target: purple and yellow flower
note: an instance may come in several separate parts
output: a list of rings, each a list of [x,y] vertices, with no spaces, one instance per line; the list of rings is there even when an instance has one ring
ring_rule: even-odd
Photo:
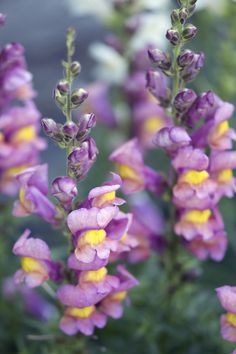
[[[227,312],[226,314],[221,316],[221,334],[224,339],[228,341],[236,343],[236,287],[228,286],[223,286],[221,287],[216,289],[217,295],[220,302],[222,306],[226,311]]]
[[[146,188],[151,191],[157,194],[161,194],[163,191],[164,182],[164,178],[153,170],[147,166],[145,166],[142,155],[141,150],[138,143],[138,139],[134,138],[121,146],[112,153],[110,157],[110,160],[116,163],[119,175],[121,176],[123,183],[122,187],[124,192],[128,194],[144,190]]]
[[[227,236],[224,230],[220,230],[216,232],[215,232],[212,238],[208,239],[209,240],[204,240],[202,236],[198,236],[196,237],[191,241],[187,244],[187,248],[199,259],[203,261],[209,258],[213,259],[214,261],[218,261],[218,262],[222,260],[225,254],[227,247],[228,243]]]
[[[35,287],[39,286],[50,279],[54,281],[60,280],[60,265],[52,260],[50,250],[47,244],[42,240],[38,238],[29,238],[30,230],[27,229],[21,236],[14,245],[13,250],[14,254],[20,257],[21,261],[21,269],[16,272],[15,277],[15,281],[19,283],[24,281],[29,287]]]
[[[39,159],[39,152],[45,148],[46,144],[44,140],[38,136],[40,125],[39,123],[40,115],[32,101],[26,103],[21,107],[14,107],[7,110],[0,118],[0,145],[1,149],[0,156],[0,189],[3,193],[12,195],[16,193],[18,189],[18,184],[16,180],[15,175],[30,166],[37,164]]]
[[[26,64],[24,56],[24,48],[20,44],[16,43],[11,43],[2,48],[0,52],[0,112],[3,112],[13,99],[18,99],[24,101],[32,98],[36,95],[32,88],[32,74],[28,72],[26,68]]]
[[[177,235],[182,236],[188,241],[190,241],[197,237],[201,236],[204,241],[207,241],[212,239],[217,231],[224,229],[224,225],[221,214],[217,208],[212,209],[206,209],[202,210],[194,209],[187,209],[181,213],[179,219],[175,225],[175,231]]]
[[[111,173],[112,179],[111,181],[105,182],[102,186],[93,188],[89,193],[88,196],[88,201],[92,207],[102,208],[109,205],[121,205],[125,203],[126,202],[122,199],[117,197],[116,195],[116,191],[121,187],[122,183],[120,176],[114,173]]]
[[[57,293],[58,298],[64,305],[73,307],[82,308],[94,305],[99,302],[112,291],[114,291],[119,285],[119,279],[116,277],[108,274],[106,267],[102,267],[98,270],[86,271],[82,271],[79,275],[79,281],[76,286],[72,285],[65,285],[60,288]]]
[[[132,288],[138,285],[139,283],[125,268],[124,266],[119,265],[117,268],[117,276],[120,282],[120,285],[113,291],[104,299],[103,299],[99,305],[99,310],[107,316],[117,319],[121,317],[123,313],[123,308],[122,301],[124,301],[127,297],[127,291]]]
[[[93,334],[95,327],[102,328],[106,325],[106,317],[102,312],[98,311],[95,305],[91,305],[93,306],[88,306],[83,308],[75,307],[71,306],[67,308],[60,322],[59,326],[62,331],[66,334],[72,336],[79,332],[83,334],[88,336]]]
[[[74,236],[75,256],[80,262],[90,264],[92,270],[98,259],[106,261],[109,258],[111,251],[116,251],[117,247],[117,241],[126,233],[130,223],[129,217],[124,214],[122,217],[118,214],[119,210],[117,206],[105,206],[107,207],[99,208],[93,207],[89,209],[83,208],[72,211],[68,216],[67,223],[70,230]]]
[[[209,173],[205,170],[200,171],[194,170],[188,170],[179,176],[176,184],[173,190],[173,201],[176,206],[180,208],[193,209],[197,209],[201,210],[214,207],[213,196],[218,184],[211,179]]]
[[[48,191],[48,186],[47,165],[45,164],[28,168],[16,176],[18,182],[20,186],[19,195],[19,199],[14,203],[13,214],[15,216],[26,216],[32,214],[36,214],[38,215],[50,223],[55,223],[56,209],[54,205],[49,201],[47,197]]]

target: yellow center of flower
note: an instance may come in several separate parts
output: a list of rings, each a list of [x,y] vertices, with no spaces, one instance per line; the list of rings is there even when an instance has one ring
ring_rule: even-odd
[[[185,221],[196,224],[203,224],[207,222],[211,215],[211,210],[209,209],[207,209],[202,211],[196,210],[190,211],[185,214],[184,219]]]
[[[111,202],[115,200],[116,195],[115,191],[111,191],[113,192],[109,192],[97,197],[94,199],[94,203],[93,204],[100,208],[101,207],[103,207],[107,202]]]
[[[45,268],[39,261],[34,259],[30,257],[22,257],[21,260],[21,265],[23,270],[27,273],[35,272],[38,273],[43,273],[47,272]]]
[[[103,280],[107,274],[107,269],[104,267],[103,267],[98,270],[94,271],[88,271],[83,274],[83,279],[84,281],[93,282],[99,282]]]
[[[34,140],[36,137],[36,132],[34,127],[32,126],[27,126],[20,129],[14,134],[12,138],[12,142],[18,143],[21,142],[28,142]]]
[[[233,177],[233,173],[231,169],[227,169],[222,171],[218,174],[217,179],[219,183],[226,183],[230,181]]]
[[[150,117],[144,121],[143,128],[145,132],[150,134],[154,133],[158,131],[162,128],[164,127],[164,123],[162,118],[157,116]]]
[[[135,170],[132,168],[126,165],[118,165],[118,172],[122,179],[126,179],[133,180],[139,182],[142,180],[137,174]]]
[[[66,309],[66,314],[73,317],[86,318],[90,317],[91,315],[95,310],[95,306],[88,306],[90,307],[78,308],[74,307]]]
[[[102,230],[89,230],[82,234],[78,241],[78,245],[81,246],[88,244],[92,246],[98,245],[99,244],[103,242],[106,237],[106,233],[105,230],[101,229]]]
[[[0,142],[3,142],[4,140],[4,135],[1,131],[0,133]]]
[[[5,174],[6,174],[7,177],[12,177],[26,169],[29,166],[25,165],[22,165],[14,167],[8,169]]]
[[[227,313],[226,316],[227,322],[234,327],[236,327],[236,314],[232,313]]]
[[[111,298],[110,296],[111,300],[116,301],[121,301],[125,299],[127,295],[127,292],[125,291],[120,291],[122,292],[118,292],[112,295],[111,294]]]
[[[19,191],[19,199],[22,204],[24,204],[26,200],[25,195],[25,189],[21,187]]]
[[[209,175],[207,171],[201,171],[191,170],[185,173],[180,177],[180,181],[183,182],[190,183],[188,184],[198,185],[202,183],[208,179]]]
[[[121,237],[120,241],[124,242],[124,240],[125,242],[127,238],[127,234],[125,234]]]
[[[229,129],[229,125],[228,121],[224,121],[218,125],[216,129],[216,134],[219,136],[221,136],[227,133]]]

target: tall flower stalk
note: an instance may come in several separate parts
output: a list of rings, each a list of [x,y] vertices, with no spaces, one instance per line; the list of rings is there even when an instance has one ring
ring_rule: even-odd
[[[83,201],[78,200],[78,183],[85,178],[96,159],[97,151],[95,142],[90,135],[90,130],[95,126],[95,117],[93,113],[79,114],[76,119],[72,113],[86,100],[88,94],[83,88],[73,88],[73,79],[80,73],[80,63],[73,60],[75,32],[72,28],[67,31],[67,61],[63,61],[64,78],[58,82],[54,95],[56,103],[65,116],[66,120],[65,124],[60,124],[49,118],[42,119],[42,125],[46,134],[56,143],[67,152],[67,175],[56,177],[52,183],[50,194],[56,199],[56,204],[48,199],[47,165],[38,165],[22,172],[16,176],[20,186],[19,198],[15,203],[13,211],[14,216],[24,216],[35,214],[58,229],[67,237],[69,246],[64,248],[61,257],[54,260],[50,249],[46,242],[38,238],[31,238],[29,229],[22,234],[13,247],[13,253],[21,259],[21,268],[15,273],[15,281],[19,283],[24,282],[30,288],[42,286],[51,297],[58,308],[61,318],[58,324],[61,331],[70,336],[80,333],[86,336],[92,335],[96,327],[103,328],[106,324],[108,317],[116,319],[121,317],[123,312],[122,302],[127,298],[129,289],[137,285],[138,281],[126,270],[125,266],[117,263],[123,254],[127,254],[137,244],[128,233],[132,218],[132,214],[126,214],[120,210],[120,206],[126,202],[115,195],[121,184],[121,178],[116,174],[111,174],[112,179],[99,187],[94,187]],[[108,271],[108,263],[115,263],[116,274],[110,275]],[[85,350],[82,344],[81,354]]]

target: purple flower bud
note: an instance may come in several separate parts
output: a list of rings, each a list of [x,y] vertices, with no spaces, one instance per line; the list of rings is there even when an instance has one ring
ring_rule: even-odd
[[[71,98],[71,101],[74,106],[74,108],[79,106],[80,105],[86,100],[88,96],[88,92],[85,90],[81,88],[80,89],[73,91]]]
[[[72,122],[68,122],[64,124],[62,129],[64,134],[68,137],[73,138],[77,135],[78,131],[78,127],[75,123],[71,121]]]
[[[91,129],[95,126],[96,122],[96,119],[94,114],[92,113],[88,113],[90,114],[85,114],[80,118],[79,123],[79,134],[83,134],[87,131]]]
[[[60,177],[57,177],[52,183],[52,187],[51,192],[54,197],[59,201],[61,205],[65,207],[65,209],[69,209],[73,200],[77,195],[78,191],[77,192],[76,182],[74,179],[68,176],[64,176]]]
[[[198,120],[203,118],[204,119],[208,113],[215,105],[215,96],[213,92],[211,91],[207,91],[209,92],[204,93],[196,99],[192,105],[189,109],[186,114],[186,119],[189,126],[194,127]]]
[[[179,66],[182,67],[189,66],[193,61],[195,53],[190,50],[185,50],[178,56],[177,61]]]
[[[184,39],[187,40],[191,39],[191,38],[195,37],[196,33],[197,33],[197,29],[194,25],[190,24],[187,24],[184,29],[182,34]]]
[[[69,83],[65,80],[61,80],[57,85],[57,89],[62,95],[68,93],[69,89]]]
[[[98,152],[95,141],[90,137],[82,143],[80,147],[74,149],[68,157],[68,163],[70,171],[70,174],[78,180],[80,180],[84,178],[92,166],[96,159],[96,156]]]
[[[160,69],[169,70],[171,66],[171,62],[169,56],[165,53],[158,49],[148,49],[148,55],[150,59],[153,63],[157,64],[157,65]]]
[[[181,73],[182,78],[186,81],[190,81],[194,79],[197,75],[202,67],[203,67],[205,59],[203,51],[199,53],[194,53],[193,59],[190,65],[184,67],[184,68]]]
[[[44,131],[46,135],[52,137],[56,134],[58,133],[58,126],[56,122],[52,119],[48,118],[44,118],[41,120],[41,124]]]
[[[72,62],[70,69],[73,76],[77,76],[80,72],[81,70],[81,66],[79,62],[77,61],[73,61],[75,62]]]
[[[168,30],[166,34],[166,38],[170,41],[171,44],[176,45],[179,43],[180,37],[179,32],[176,30],[171,28],[171,29]]]
[[[1,13],[0,14],[0,27],[3,26],[4,26],[6,18],[6,15]]]
[[[190,107],[197,97],[196,93],[193,90],[189,89],[184,89],[177,94],[174,100],[174,105],[177,111],[179,112],[183,112],[187,110]]]
[[[168,92],[166,80],[165,76],[160,72],[158,71],[149,70],[146,75],[147,85],[147,87],[154,97],[161,101],[164,105],[168,103],[170,97]]]

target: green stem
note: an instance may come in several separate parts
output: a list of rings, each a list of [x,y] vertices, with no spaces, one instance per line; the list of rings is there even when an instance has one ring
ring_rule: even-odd
[[[177,61],[177,59],[181,51],[181,43],[180,43],[174,48],[173,53],[173,69],[174,73],[173,80],[172,95],[173,99],[177,94],[179,90],[180,86],[180,74],[179,67]]]

